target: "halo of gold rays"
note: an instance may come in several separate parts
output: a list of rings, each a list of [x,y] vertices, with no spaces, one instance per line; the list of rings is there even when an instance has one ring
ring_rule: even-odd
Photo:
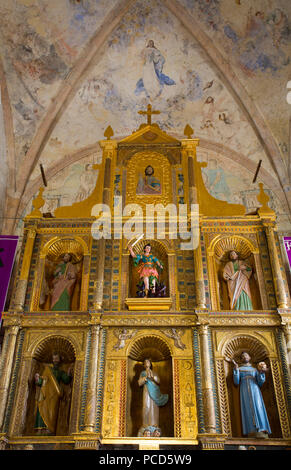
[[[52,261],[56,261],[60,259],[66,252],[72,255],[72,262],[76,263],[80,262],[83,257],[83,249],[80,243],[76,240],[72,238],[63,238],[54,242],[49,248],[47,255],[48,259]]]
[[[242,237],[234,236],[231,237],[227,236],[228,237],[223,237],[215,244],[214,251],[216,257],[221,261],[228,261],[229,253],[232,251],[236,251],[239,255],[239,259],[246,259],[250,257],[252,253],[252,248],[250,244],[244,239]]]
[[[75,358],[75,352],[74,348],[70,342],[66,338],[59,336],[52,336],[52,337],[45,339],[38,347],[34,354],[34,359],[40,362],[52,362],[52,354],[56,352],[56,353],[60,354],[61,358],[64,363],[69,363],[74,362]]]
[[[149,336],[144,336],[136,340],[132,346],[129,353],[129,357],[134,360],[139,362],[143,362],[146,358],[150,358],[153,362],[157,362],[169,359],[171,357],[171,353],[169,348],[165,342],[160,338],[156,336],[152,335],[147,335]]]
[[[256,339],[249,336],[239,336],[241,337],[236,337],[229,341],[225,348],[223,353],[224,357],[228,360],[234,359],[239,365],[241,362],[240,356],[243,351],[245,351],[249,354],[251,358],[251,362],[256,363],[267,360],[268,353],[264,345],[263,345]]]

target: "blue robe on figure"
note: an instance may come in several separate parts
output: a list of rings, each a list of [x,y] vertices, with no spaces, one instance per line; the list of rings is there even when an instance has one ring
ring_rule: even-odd
[[[255,367],[245,365],[233,370],[233,379],[235,385],[240,385],[240,399],[243,434],[246,435],[259,432],[266,432],[271,435],[271,431],[264,403],[260,387],[265,383],[265,373],[258,371]]]

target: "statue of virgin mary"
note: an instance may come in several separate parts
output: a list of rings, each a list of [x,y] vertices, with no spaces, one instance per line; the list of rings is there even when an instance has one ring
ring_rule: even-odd
[[[169,398],[168,394],[162,394],[159,387],[160,381],[159,376],[152,369],[152,361],[148,358],[144,360],[144,369],[141,373],[138,382],[139,386],[143,388],[143,400],[142,413],[143,421],[142,426],[139,431],[139,435],[142,435],[144,430],[147,428],[154,432],[155,429],[159,429],[159,407],[163,406],[167,403]]]
[[[142,51],[143,65],[143,76],[137,81],[136,87],[135,94],[138,95],[144,91],[148,99],[153,99],[161,95],[164,85],[175,85],[175,81],[163,73],[163,68],[165,61],[165,59],[159,50],[155,46],[153,40],[149,40],[146,48]]]

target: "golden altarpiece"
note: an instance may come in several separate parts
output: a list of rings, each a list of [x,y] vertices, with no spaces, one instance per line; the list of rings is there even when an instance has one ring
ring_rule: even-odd
[[[206,165],[197,160],[196,151],[200,139],[192,137],[193,130],[186,125],[184,139],[176,140],[151,122],[151,110],[149,106],[147,122],[131,135],[119,141],[114,140],[112,128],[108,128],[100,145],[103,151],[102,162],[94,167],[98,175],[95,189],[86,200],[55,210],[54,214],[41,214],[43,187],[33,202],[33,212],[25,218],[23,241],[9,310],[3,314],[5,333],[1,357],[0,400],[1,445],[3,449],[21,449],[30,444],[36,449],[156,448],[231,449],[241,444],[284,448],[291,445],[291,409],[290,366],[288,362],[291,316],[289,293],[276,232],[276,215],[268,206],[268,199],[261,184],[258,190],[258,211],[247,216],[244,206],[214,199],[204,185],[201,168]],[[264,361],[267,365],[267,379],[262,391],[272,433],[267,440],[243,436],[238,388],[233,385],[233,360],[238,361],[242,351],[248,351],[254,364]],[[164,237],[124,237],[119,229],[129,222],[132,210],[158,204],[186,207],[186,226],[189,227],[191,203],[199,206],[197,225],[198,242],[195,248],[181,249],[181,236],[173,237],[170,212],[166,214]],[[59,397],[55,431],[42,435],[35,426],[39,390],[35,382],[35,373],[42,374],[56,353],[61,357],[63,370],[73,370],[70,382],[58,388]],[[143,396],[137,380],[147,357],[159,375],[161,392],[168,395],[168,403],[160,408],[159,421],[161,434],[149,437],[139,432],[142,425]],[[234,310],[230,303],[223,269],[230,251],[234,251],[251,266],[253,275],[249,283],[252,301],[252,310]],[[128,247],[140,254],[147,243],[164,267],[160,274],[161,295],[149,296],[138,290],[138,273]],[[53,300],[52,272],[67,252],[71,271],[69,293],[70,307],[61,308]],[[94,225],[100,214],[95,205],[102,204],[111,210],[111,236],[97,238]],[[144,223],[142,216],[135,213],[136,223]],[[117,197],[122,206],[114,213]]]

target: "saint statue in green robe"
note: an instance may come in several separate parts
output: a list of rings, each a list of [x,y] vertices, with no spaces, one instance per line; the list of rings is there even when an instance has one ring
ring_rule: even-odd
[[[233,310],[253,310],[253,308],[249,283],[249,280],[252,274],[252,268],[244,261],[240,260],[237,251],[231,251],[229,255],[230,261],[226,263],[223,272],[223,277],[227,282],[229,298],[230,302],[230,308]]]
[[[54,272],[53,276],[51,298],[51,303],[50,307],[52,311],[67,311],[71,310],[71,300],[73,293],[77,277],[77,272],[75,267],[72,262],[72,257],[70,253],[65,253],[62,262],[58,264]]]

